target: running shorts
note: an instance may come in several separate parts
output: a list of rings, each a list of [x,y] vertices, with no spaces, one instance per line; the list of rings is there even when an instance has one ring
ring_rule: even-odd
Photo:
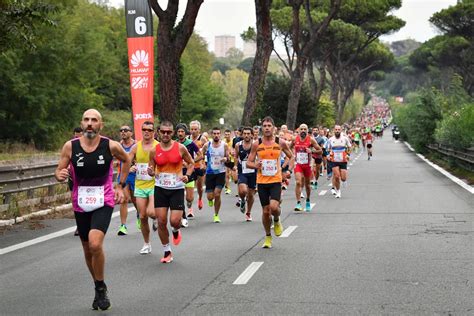
[[[210,192],[214,191],[215,188],[220,189],[224,188],[225,182],[225,177],[226,173],[224,171],[223,173],[213,174],[206,174],[205,182],[206,188],[206,192]]]
[[[328,162],[329,164],[329,169],[332,170],[332,168],[337,167],[338,167],[342,170],[347,170],[347,162]]]
[[[310,178],[312,174],[311,167],[310,165],[304,165],[296,164],[295,170],[295,173],[303,173],[304,177],[309,178]]]
[[[184,189],[166,189],[156,186],[155,185],[154,194],[155,195],[154,202],[155,208],[168,208],[171,210],[177,210],[184,211]]]
[[[106,234],[112,217],[113,207],[108,206],[104,206],[91,212],[74,212],[77,227],[81,241],[85,242],[89,241],[88,235],[90,230],[94,229],[99,230]]]
[[[245,184],[249,187],[248,188],[253,190],[256,189],[256,173],[250,173],[246,174],[239,174],[238,177],[238,184]]]
[[[134,195],[135,197],[140,198],[148,198],[153,195],[154,195],[154,189],[152,188],[145,189],[137,188],[135,186]]]
[[[185,184],[185,188],[194,188],[195,186],[195,181],[193,180],[194,181],[190,181]]]
[[[277,182],[279,183],[272,183],[258,184],[258,193],[260,201],[262,207],[264,207],[270,204],[270,200],[274,200],[279,201],[281,200],[281,183]]]

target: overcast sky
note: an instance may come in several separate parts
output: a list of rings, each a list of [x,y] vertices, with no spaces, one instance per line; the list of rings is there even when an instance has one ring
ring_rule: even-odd
[[[198,34],[206,39],[209,45],[211,52],[214,48],[214,37],[217,35],[232,35],[236,36],[238,49],[243,47],[239,34],[250,26],[255,27],[255,13],[254,0],[204,0],[197,18],[195,30]],[[456,0],[403,0],[403,4],[400,10],[395,11],[394,14],[406,21],[406,26],[399,31],[391,35],[382,37],[381,39],[388,42],[410,38],[423,42],[437,35],[428,20],[433,13],[450,6],[456,4]],[[109,0],[115,6],[124,6],[124,0]],[[186,0],[180,0],[180,15],[185,8]],[[167,0],[158,0],[163,7],[167,5]]]

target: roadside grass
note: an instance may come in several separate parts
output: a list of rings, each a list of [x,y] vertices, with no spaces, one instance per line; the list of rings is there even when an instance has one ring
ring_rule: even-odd
[[[438,165],[452,174],[459,178],[463,180],[470,185],[474,185],[474,172],[468,170],[459,166],[453,161],[447,161],[443,159],[440,158],[438,154],[432,153],[426,153],[425,157],[431,161],[432,162]]]
[[[39,159],[44,158],[48,158],[59,155],[59,151],[43,151],[37,150],[33,144],[12,143],[6,142],[2,142],[0,145],[0,159],[3,163],[10,162],[14,162],[15,160],[31,158]]]

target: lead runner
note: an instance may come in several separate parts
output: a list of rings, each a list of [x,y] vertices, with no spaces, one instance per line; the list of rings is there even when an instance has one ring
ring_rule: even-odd
[[[102,116],[96,109],[90,109],[84,112],[81,123],[84,134],[80,137],[66,142],[62,149],[58,166],[55,172],[55,178],[59,181],[66,181],[71,173],[73,186],[72,193],[72,203],[78,230],[82,245],[87,266],[95,283],[95,295],[92,305],[92,309],[108,310],[111,304],[107,294],[107,287],[104,281],[104,266],[105,258],[103,248],[103,241],[111,220],[114,204],[123,202],[124,196],[123,189],[130,167],[130,158],[119,143],[99,135],[103,127]],[[123,181],[117,186],[115,192],[113,186],[113,156],[122,162],[121,177]]]

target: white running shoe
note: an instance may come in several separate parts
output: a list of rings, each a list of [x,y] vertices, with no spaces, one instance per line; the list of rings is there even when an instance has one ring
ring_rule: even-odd
[[[181,221],[181,227],[187,228],[189,225],[188,220],[184,218],[182,218]]]
[[[334,189],[336,188],[331,188],[331,193],[332,195],[336,195],[337,193],[338,192]]]
[[[140,251],[140,254],[150,254],[152,252],[151,243],[145,243]]]
[[[302,199],[305,198],[304,194],[302,193],[301,192],[300,196]]]
[[[337,198],[341,198],[341,190],[337,190],[335,197]]]

